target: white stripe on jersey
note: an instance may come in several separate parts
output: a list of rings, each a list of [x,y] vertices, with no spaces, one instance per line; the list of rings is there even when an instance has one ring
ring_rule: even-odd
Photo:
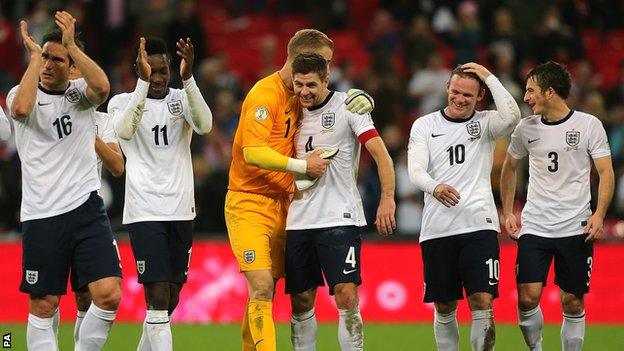
[[[190,117],[190,110],[184,90],[170,88],[166,97],[162,99],[154,99],[146,98],[143,115],[140,124],[131,140],[118,139],[126,158],[126,173],[125,202],[123,218],[123,224],[145,221],[168,221],[191,220],[195,218],[194,186],[190,147],[193,130],[187,121]],[[109,103],[108,111],[113,119],[122,112],[133,94],[124,93],[114,96]]]
[[[324,103],[312,110],[304,109],[303,114],[296,138],[296,158],[304,158],[307,152],[317,148],[339,148],[339,152],[331,161],[326,171],[312,187],[301,193],[301,197],[293,199],[288,211],[286,230],[297,230],[351,225],[360,226],[366,225],[361,198],[356,184],[361,146],[357,138],[360,134],[375,128],[370,115],[362,116],[349,112],[344,103],[347,96],[344,92],[331,92]]]
[[[445,183],[455,188],[459,193],[461,198],[456,206],[447,208],[430,194],[425,192],[423,216],[420,237],[421,241],[484,230],[492,230],[499,231],[499,220],[492,192],[490,178],[495,140],[506,128],[500,124],[502,120],[497,111],[476,111],[471,118],[460,120],[454,120],[445,116],[441,110],[418,118],[414,123],[411,130],[408,152],[408,157],[413,158],[418,149],[428,153],[427,173],[439,183]],[[515,123],[514,120],[505,123]]]
[[[112,120],[106,113],[96,112],[95,118],[96,134],[101,138],[103,142],[107,144],[112,143],[119,144],[114,132]],[[101,181],[103,163],[101,159],[98,154],[97,161],[97,166],[98,176]]]
[[[53,92],[45,91],[40,87],[37,91],[36,103],[30,115],[24,119],[14,118],[15,137],[17,150],[21,160],[22,176],[22,189],[21,222],[31,220],[50,217],[68,212],[78,207],[88,199],[90,193],[99,189],[100,184],[97,172],[95,145],[95,108],[86,98],[87,83],[82,79],[69,81],[69,87],[63,92]],[[11,106],[18,87],[16,86],[8,93],[7,106]]]
[[[591,216],[590,204],[591,196],[589,180],[592,164],[591,159],[610,155],[607,136],[601,121],[591,114],[570,110],[570,114],[558,122],[550,123],[535,115],[523,119],[513,132],[508,150],[509,154],[518,160],[529,154],[529,183],[526,203],[522,212],[522,226],[520,234],[532,234],[545,237],[556,238],[582,234],[586,222]]]

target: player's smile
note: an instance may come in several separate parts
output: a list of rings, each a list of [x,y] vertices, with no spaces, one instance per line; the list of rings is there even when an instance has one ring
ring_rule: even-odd
[[[315,73],[308,73],[306,74],[295,74],[293,82],[294,91],[303,107],[308,108],[321,104],[325,98],[328,92],[327,87],[327,79],[323,80]]]
[[[457,75],[453,75],[447,87],[448,101],[448,106],[446,110],[447,115],[452,118],[465,118],[471,115],[477,102],[482,98],[482,93],[480,93],[480,85],[475,79],[463,77]]]
[[[534,114],[538,114],[542,113],[543,107],[546,100],[544,93],[542,93],[541,89],[537,83],[533,78],[529,78],[526,83],[526,89],[524,97],[524,101],[528,104]]]

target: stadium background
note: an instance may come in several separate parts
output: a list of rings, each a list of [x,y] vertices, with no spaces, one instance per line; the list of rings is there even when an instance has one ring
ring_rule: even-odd
[[[39,40],[54,26],[53,12],[64,8],[75,16],[88,54],[104,68],[111,82],[111,95],[134,90],[136,79],[132,66],[138,35],[163,37],[171,46],[178,37],[192,37],[196,48],[195,78],[214,115],[214,128],[207,136],[194,135],[192,146],[198,215],[195,221],[196,240],[189,279],[180,308],[173,317],[176,322],[238,323],[247,291],[227,245],[223,212],[232,139],[245,91],[259,78],[280,68],[285,58],[287,41],[298,28],[317,28],[327,33],[336,45],[331,71],[331,87],[343,91],[356,86],[372,94],[377,102],[373,117],[393,158],[397,176],[397,204],[398,232],[390,239],[380,240],[372,229],[364,236],[362,308],[365,321],[398,323],[431,321],[431,306],[422,304],[422,269],[417,242],[423,195],[408,182],[406,167],[406,145],[410,127],[415,118],[445,105],[445,82],[455,64],[474,61],[487,65],[517,100],[525,116],[531,113],[523,102],[524,76],[533,65],[551,59],[567,64],[574,78],[569,106],[594,114],[602,120],[609,137],[616,176],[616,191],[606,223],[605,241],[597,245],[591,292],[587,299],[589,324],[624,323],[624,279],[620,269],[624,260],[624,102],[624,1],[555,0],[461,1],[407,0],[339,0],[299,1],[277,0],[84,0],[68,1],[0,0],[0,104],[5,108],[6,93],[18,83],[27,63],[18,29],[19,19],[27,19],[32,36]],[[0,144],[0,275],[5,287],[0,293],[0,323],[23,322],[26,314],[26,297],[18,293],[20,254],[19,208],[21,192],[19,161],[13,140]],[[513,281],[515,245],[503,235],[501,297],[496,304],[496,317],[499,322],[515,323],[515,293]],[[125,321],[143,320],[144,307],[129,246],[121,244],[124,267],[124,297],[118,319]],[[121,225],[124,179],[104,174],[104,195],[115,232],[123,243],[126,229]],[[370,224],[374,218],[379,190],[376,172],[369,156],[363,152],[358,181]],[[561,319],[557,290],[550,283],[542,301],[547,322],[558,323]],[[498,176],[506,148],[506,140],[498,140],[492,175],[494,193],[498,202]],[[336,321],[331,300],[319,293],[319,320]],[[289,301],[280,293],[276,301],[276,320],[289,321]],[[526,194],[526,168],[518,184],[518,212]],[[66,298],[61,306],[63,321],[71,321],[75,310]],[[179,87],[178,58],[173,57],[172,86]],[[461,306],[460,320],[470,320],[465,306]],[[492,102],[489,96],[479,107],[488,109]],[[617,339],[617,345],[624,348],[624,339]]]

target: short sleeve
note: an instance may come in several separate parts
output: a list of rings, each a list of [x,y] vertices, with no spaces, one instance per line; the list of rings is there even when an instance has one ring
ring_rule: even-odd
[[[608,156],[611,154],[610,148],[606,132],[602,123],[598,118],[592,117],[589,130],[588,153],[593,159]]]
[[[112,118],[107,114],[99,112],[96,112],[98,115],[100,123],[101,131],[98,131],[98,134],[105,143],[114,143],[118,144],[118,141],[115,135],[114,129],[113,127]]]
[[[9,91],[9,92],[6,99],[6,104],[9,114],[9,115],[13,117],[11,113],[11,109],[12,103],[15,97],[19,85],[14,87]]]
[[[517,125],[512,133],[510,138],[510,142],[507,150],[510,155],[516,159],[522,159],[528,155],[528,151],[525,146],[523,142],[522,131],[522,126],[525,124],[521,123]]]
[[[372,117],[369,113],[362,115],[355,114],[350,112],[346,110],[346,106],[344,106],[347,116],[349,124],[351,128],[355,135],[359,137],[363,133],[373,129],[375,129],[374,123]]]

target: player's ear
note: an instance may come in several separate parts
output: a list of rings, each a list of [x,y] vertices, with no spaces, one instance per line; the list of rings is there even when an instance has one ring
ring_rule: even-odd
[[[485,96],[485,89],[483,88],[481,89],[480,89],[477,97],[477,101],[481,101]]]

